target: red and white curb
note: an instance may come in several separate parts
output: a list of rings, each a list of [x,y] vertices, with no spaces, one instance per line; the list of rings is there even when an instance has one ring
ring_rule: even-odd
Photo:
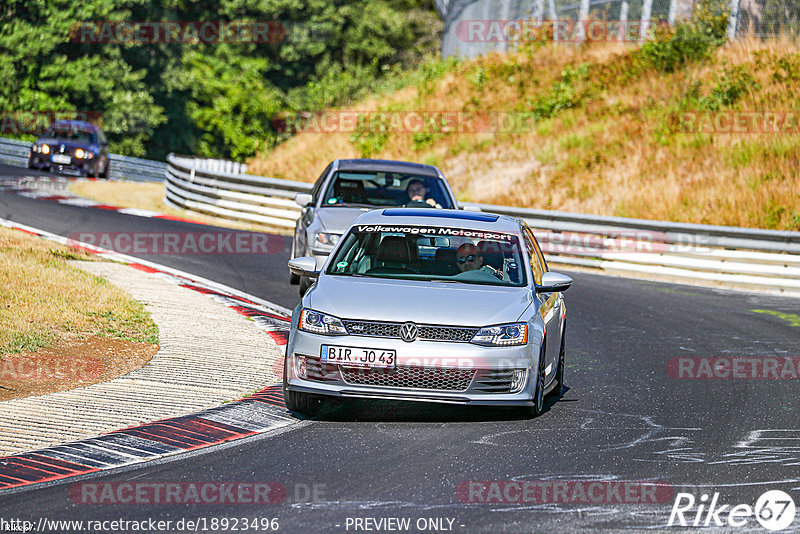
[[[22,487],[149,461],[242,438],[275,430],[299,422],[284,407],[281,384],[275,384],[247,397],[215,408],[184,416],[166,419],[92,438],[20,454],[0,458],[0,493]],[[291,311],[285,308],[239,291],[233,288],[168,267],[65,238],[45,231],[0,218],[0,225],[21,231],[95,254],[113,261],[122,262],[176,284],[203,293],[250,318],[279,345],[287,344]]]
[[[99,202],[72,194],[65,189],[63,193],[54,193],[51,188],[55,184],[65,186],[70,183],[92,181],[96,180],[83,178],[65,179],[67,178],[53,179],[38,177],[21,177],[12,182],[6,182],[1,188],[24,197],[40,200],[56,202],[60,204],[80,207],[100,209],[130,215],[148,218],[153,218],[207,225],[195,220],[169,215],[154,211],[135,208],[123,208]],[[37,187],[27,187],[25,183],[32,183]]]

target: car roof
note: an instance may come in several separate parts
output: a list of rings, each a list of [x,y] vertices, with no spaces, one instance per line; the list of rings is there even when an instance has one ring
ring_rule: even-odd
[[[387,208],[368,211],[358,217],[353,224],[378,224],[395,226],[402,225],[417,225],[450,227],[510,233],[519,233],[520,225],[519,219],[508,216],[483,212],[474,212],[459,210],[447,210],[431,208]]]
[[[390,172],[412,174],[417,174],[436,177],[439,176],[437,168],[433,166],[416,163],[390,160],[370,159],[340,159],[338,162],[338,169],[345,171],[371,171]]]
[[[96,132],[100,129],[95,125],[88,122],[76,120],[56,120],[51,126],[54,128],[63,129],[67,129],[80,130],[92,132]]]

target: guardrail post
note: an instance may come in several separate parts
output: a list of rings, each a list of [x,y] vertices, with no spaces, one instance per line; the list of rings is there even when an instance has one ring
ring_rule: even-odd
[[[628,0],[621,0],[620,14],[619,21],[619,31],[618,36],[620,41],[625,43],[627,32],[628,14],[629,8],[629,4]]]
[[[727,36],[729,40],[733,40],[736,36],[738,20],[739,10],[740,5],[738,0],[731,0],[730,4],[729,21],[728,20]]]
[[[650,20],[652,16],[652,0],[644,0],[642,9],[640,29],[639,40],[639,44],[642,44],[648,35],[649,31]]]

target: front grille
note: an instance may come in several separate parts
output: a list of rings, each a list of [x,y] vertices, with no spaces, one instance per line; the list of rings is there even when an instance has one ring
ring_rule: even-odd
[[[469,387],[475,372],[473,369],[437,368],[417,366],[400,366],[394,369],[358,369],[342,367],[341,374],[344,381],[349,384],[411,389],[439,390],[448,391],[466,391]]]
[[[436,341],[469,342],[479,330],[479,328],[426,325],[418,325],[418,339],[423,340]],[[343,322],[350,335],[390,338],[400,338],[400,331],[401,323],[345,320]]]
[[[377,337],[392,338],[400,338],[400,323],[391,323],[369,322],[344,320],[344,324],[348,332],[352,335]]]
[[[511,391],[512,381],[514,374],[514,370],[510,369],[503,369],[499,370],[480,370],[477,375],[473,389],[475,392],[488,393],[508,393]]]

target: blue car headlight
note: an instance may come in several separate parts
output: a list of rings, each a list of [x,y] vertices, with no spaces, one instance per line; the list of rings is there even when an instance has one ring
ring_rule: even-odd
[[[512,323],[514,324],[498,325],[481,328],[473,337],[471,342],[476,344],[488,346],[508,346],[523,345],[527,343],[528,331],[528,325],[525,323]]]
[[[316,311],[311,309],[303,308],[301,312],[298,328],[302,331],[326,335],[347,335],[348,333],[342,322],[339,318]]]

